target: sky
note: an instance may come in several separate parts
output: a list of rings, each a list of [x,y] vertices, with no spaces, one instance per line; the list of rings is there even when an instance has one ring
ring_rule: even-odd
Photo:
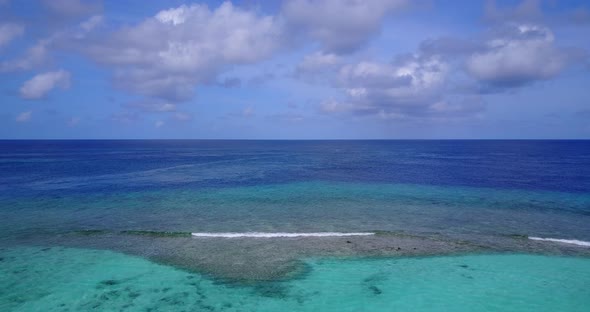
[[[590,131],[590,1],[549,1],[349,0],[219,1],[67,0],[0,0],[0,139],[528,139],[589,139]]]

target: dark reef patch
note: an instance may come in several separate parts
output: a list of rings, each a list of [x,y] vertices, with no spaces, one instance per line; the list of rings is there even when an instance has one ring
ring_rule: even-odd
[[[369,285],[369,289],[374,295],[378,295],[382,294],[382,290],[376,286],[375,285],[371,285],[370,287]]]
[[[503,236],[515,239],[528,239],[528,235],[518,234],[507,234],[503,235]]]
[[[102,288],[106,286],[112,286],[117,285],[121,283],[121,281],[110,279],[109,280],[105,280],[98,283],[97,288]]]
[[[289,290],[288,286],[284,285],[283,283],[277,282],[265,282],[252,287],[254,293],[260,296],[264,297],[280,299],[286,299],[289,295]]]
[[[86,236],[100,235],[109,233],[109,232],[105,230],[87,229],[85,230],[81,230],[73,231],[74,235],[75,234]]]

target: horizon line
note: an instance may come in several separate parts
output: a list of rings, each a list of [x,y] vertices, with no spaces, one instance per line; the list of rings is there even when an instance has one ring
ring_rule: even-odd
[[[397,138],[386,139],[380,138],[362,138],[358,139],[350,138],[319,138],[315,139],[303,138],[288,138],[280,139],[258,138],[254,139],[250,138],[167,138],[21,138],[0,138],[0,141],[588,141],[590,138],[415,138],[411,139]]]

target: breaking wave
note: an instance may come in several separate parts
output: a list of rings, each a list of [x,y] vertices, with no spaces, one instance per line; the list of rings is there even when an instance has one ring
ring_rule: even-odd
[[[561,243],[570,244],[587,247],[590,247],[590,242],[586,241],[576,240],[563,239],[551,238],[531,237],[527,237],[531,240],[556,242]]]
[[[358,236],[365,236],[376,235],[372,232],[318,232],[303,233],[269,232],[236,232],[214,233],[202,232],[204,233],[191,233],[192,237],[213,238],[283,238],[306,237],[335,237]]]

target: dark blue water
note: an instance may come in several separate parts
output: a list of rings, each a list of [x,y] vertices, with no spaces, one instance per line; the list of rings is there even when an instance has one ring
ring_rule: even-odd
[[[0,141],[0,195],[13,195],[47,191],[61,193],[95,191],[104,192],[110,189],[138,190],[183,187],[227,187],[312,181],[327,181],[373,183],[396,183],[451,186],[466,186],[505,189],[539,190],[581,193],[590,192],[590,141],[488,141],[292,141],[164,140],[106,141]],[[124,175],[156,170],[166,170],[185,167],[186,174],[179,173],[174,179],[163,180],[153,179],[127,179]]]

